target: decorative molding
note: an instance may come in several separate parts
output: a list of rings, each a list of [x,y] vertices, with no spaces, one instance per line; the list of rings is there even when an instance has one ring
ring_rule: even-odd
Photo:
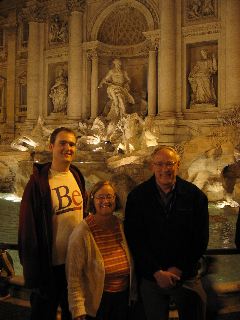
[[[160,24],[160,20],[158,12],[159,11],[158,8],[154,8],[152,4],[151,5],[149,0],[137,0],[141,3],[149,10],[153,18],[154,22],[154,28],[159,28]]]
[[[157,50],[159,48],[160,38],[160,29],[155,30],[146,32],[143,32],[144,35],[150,44],[150,48],[153,50]]]
[[[68,54],[68,47],[54,47],[56,48],[52,48],[45,51],[45,58],[48,59],[55,59],[57,58],[61,60],[63,59],[64,61],[67,60]]]
[[[146,20],[147,24],[147,30],[142,30],[144,31],[153,30],[159,28],[160,20],[158,12],[159,10],[153,5],[153,1],[147,0],[148,1],[142,0],[113,0],[109,1],[106,0],[96,10],[96,12],[89,22],[87,28],[87,40],[96,40],[100,29],[105,20],[114,12],[117,12],[118,8],[120,8],[124,6],[138,10],[143,16]]]
[[[22,10],[19,14],[19,19],[20,21],[39,22],[45,22],[48,16],[48,12],[46,4],[38,2],[34,3],[36,4],[23,8]]]
[[[28,56],[28,54],[27,50],[23,51],[19,50],[17,53],[17,59],[23,60],[27,60]]]
[[[2,49],[0,49],[0,62],[6,62],[7,61],[7,57],[8,57],[6,48]]]
[[[98,58],[99,56],[98,51],[95,49],[91,49],[87,51],[87,56],[88,60],[93,60]]]
[[[84,12],[86,7],[86,0],[67,0],[67,3],[66,4],[68,9],[70,13],[74,11]]]
[[[25,71],[21,73],[18,77],[18,83],[22,85],[27,85],[27,71]]]
[[[182,29],[182,33],[185,38],[195,36],[203,36],[209,34],[219,34],[221,30],[221,23],[219,22],[215,22],[213,23],[208,23],[199,25],[195,25],[184,27]]]
[[[99,41],[95,41],[87,42],[83,43],[83,48],[87,53],[87,55],[91,55],[91,51],[95,51],[100,55],[98,56],[113,57],[126,57],[147,56],[149,50],[150,44],[148,40],[146,40],[140,44],[131,46],[118,46],[108,45],[103,43]]]

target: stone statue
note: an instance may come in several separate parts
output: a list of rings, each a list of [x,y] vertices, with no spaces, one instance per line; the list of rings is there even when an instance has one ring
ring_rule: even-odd
[[[61,21],[58,15],[54,16],[51,22],[49,30],[49,42],[52,43],[66,43],[68,40],[68,26],[67,22]]]
[[[133,96],[130,94],[129,89],[130,79],[126,71],[122,70],[122,64],[120,59],[114,59],[113,62],[114,68],[110,69],[106,75],[101,81],[98,88],[101,88],[103,84],[107,84],[107,94],[111,101],[111,108],[107,118],[111,118],[122,117],[126,112],[126,107],[127,103],[134,104],[135,102]]]
[[[215,105],[217,100],[215,91],[213,83],[213,76],[217,71],[217,62],[214,53],[212,55],[209,59],[207,51],[202,49],[200,52],[201,54],[201,59],[196,62],[191,71],[188,78],[191,86],[191,100],[190,105],[206,104]]]
[[[56,68],[56,76],[54,85],[51,87],[49,96],[51,99],[54,107],[52,112],[57,113],[61,112],[66,113],[67,107],[68,90],[67,75],[66,77],[64,67],[60,66]]]

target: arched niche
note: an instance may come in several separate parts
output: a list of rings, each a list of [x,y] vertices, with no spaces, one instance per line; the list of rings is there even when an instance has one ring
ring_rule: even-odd
[[[150,32],[154,34],[159,30],[155,30],[159,23],[157,11],[150,7],[150,1],[145,5],[140,1],[130,0],[121,0],[107,7],[97,15],[88,37],[91,41],[86,44],[87,51],[96,52],[90,57],[97,56],[98,82],[105,76],[112,65],[113,60],[116,58],[121,59],[123,67],[128,74],[131,81],[130,88],[131,94],[134,96],[135,104],[130,106],[129,113],[137,112],[141,112],[146,109],[148,93],[147,82],[148,75],[149,53],[151,42],[145,35]],[[98,114],[101,114],[107,105],[108,99],[105,88],[98,90]]]
[[[93,41],[98,40],[98,34],[101,27],[104,22],[107,18],[108,17],[114,13],[117,12],[118,8],[124,7],[125,6],[129,8],[132,8],[136,10],[143,15],[147,23],[148,30],[144,30],[146,31],[150,30],[154,30],[155,26],[155,23],[152,15],[148,8],[140,2],[133,0],[121,0],[115,3],[114,3],[106,8],[98,15],[90,33],[90,41]]]

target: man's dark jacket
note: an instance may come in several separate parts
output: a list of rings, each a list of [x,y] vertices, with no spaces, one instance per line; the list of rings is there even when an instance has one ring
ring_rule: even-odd
[[[136,269],[138,276],[153,280],[153,273],[159,270],[166,270],[170,267],[175,266],[183,271],[182,279],[190,278],[196,275],[198,266],[198,260],[204,253],[208,244],[209,231],[208,202],[206,195],[196,186],[178,177],[177,176],[171,207],[168,211],[164,210],[156,184],[154,175],[153,177],[136,187],[128,196],[126,207],[124,227],[127,240],[135,262]]]
[[[240,249],[240,208],[239,211],[236,224],[235,239],[235,243],[237,248]]]
[[[48,178],[48,174],[51,164],[52,163],[40,164],[34,163],[33,172],[27,184],[21,201],[19,222],[18,239],[19,258],[23,268],[23,273],[26,287],[31,288],[36,288],[47,287],[51,283],[52,275],[52,208],[51,193]],[[84,178],[78,168],[72,165],[71,164],[70,169],[81,191],[84,205],[83,212],[85,212],[86,197],[85,184]]]

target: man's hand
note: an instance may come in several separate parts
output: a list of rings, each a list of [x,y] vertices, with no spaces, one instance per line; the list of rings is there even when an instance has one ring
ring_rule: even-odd
[[[172,288],[175,286],[176,282],[180,280],[180,276],[177,275],[167,270],[168,271],[164,271],[160,270],[154,273],[154,278],[156,279],[157,283],[158,284],[160,288]]]
[[[173,267],[168,268],[168,270],[166,270],[174,274],[179,277],[183,276],[182,275],[182,270],[178,269],[178,268],[173,266]]]

